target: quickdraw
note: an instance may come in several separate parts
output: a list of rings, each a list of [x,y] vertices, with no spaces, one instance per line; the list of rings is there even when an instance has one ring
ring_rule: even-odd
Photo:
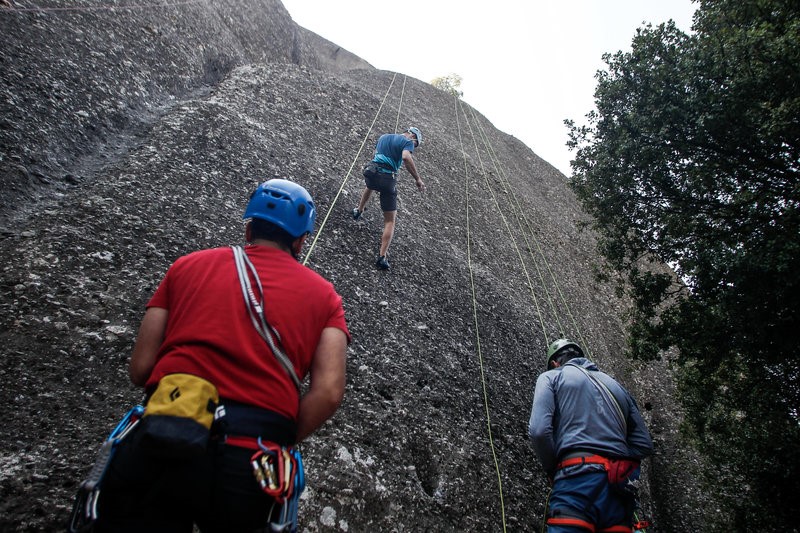
[[[283,504],[293,492],[294,486],[294,473],[297,469],[297,461],[287,448],[271,443],[264,443],[259,437],[258,444],[260,449],[251,457],[251,463],[256,479],[263,491],[274,498],[278,503]]]
[[[289,448],[270,442],[265,442],[258,438],[257,443],[259,449],[251,456],[251,464],[255,477],[261,488],[264,492],[274,498],[276,502],[282,506],[279,521],[270,523],[271,531],[276,532],[296,532],[298,525],[298,514],[299,498],[305,488],[304,468],[300,452],[294,448]]]
[[[99,498],[103,478],[118,445],[139,422],[143,415],[145,409],[142,405],[138,405],[129,410],[101,446],[94,464],[88,476],[79,486],[73,507],[68,528],[69,533],[78,533],[89,531],[98,517],[97,503]]]

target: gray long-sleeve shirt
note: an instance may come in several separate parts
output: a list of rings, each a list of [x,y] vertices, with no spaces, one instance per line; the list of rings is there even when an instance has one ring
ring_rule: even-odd
[[[611,377],[599,371],[596,365],[585,357],[571,360],[561,367],[544,372],[537,380],[529,425],[529,435],[546,473],[553,477],[559,459],[574,451],[590,452],[606,457],[641,459],[653,453],[653,444],[638,407],[630,394]],[[623,431],[615,406],[604,397],[601,391],[578,366],[583,368],[609,388],[618,402],[626,421],[627,434]]]

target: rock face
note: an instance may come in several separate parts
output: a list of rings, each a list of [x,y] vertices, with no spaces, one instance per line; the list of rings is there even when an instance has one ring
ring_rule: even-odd
[[[52,531],[63,529],[77,484],[87,473],[100,443],[124,412],[143,396],[127,379],[127,362],[144,305],[173,259],[196,249],[242,242],[241,216],[249,193],[259,181],[278,176],[302,183],[315,198],[319,213],[316,232],[303,260],[334,283],[344,300],[353,339],[348,356],[348,389],[340,413],[302,446],[309,486],[300,505],[302,531],[534,531],[540,528],[548,486],[526,437],[532,391],[547,342],[566,334],[584,344],[600,367],[622,380],[643,406],[659,452],[646,466],[645,505],[664,531],[680,531],[702,523],[691,454],[681,449],[670,375],[661,364],[633,367],[622,358],[624,302],[592,276],[597,259],[593,234],[579,229],[586,217],[567,188],[565,177],[514,138],[496,130],[478,111],[417,79],[375,69],[356,56],[295,25],[278,0],[197,1],[144,8],[110,0],[83,9],[72,2],[53,0],[47,10],[36,10],[19,0],[14,9],[0,8],[0,178],[4,197],[0,211],[0,397],[5,413],[0,440],[0,531]],[[420,195],[405,170],[400,174],[398,224],[387,273],[373,269],[383,223],[375,198],[359,223],[349,216],[363,184],[359,171],[379,135],[399,127],[420,126],[426,141],[414,156],[428,190]]]

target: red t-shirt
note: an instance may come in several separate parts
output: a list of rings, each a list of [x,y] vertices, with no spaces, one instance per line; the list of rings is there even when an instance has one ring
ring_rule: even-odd
[[[179,258],[170,268],[147,306],[163,308],[169,311],[165,337],[146,387],[155,386],[164,374],[187,373],[202,377],[216,384],[220,397],[264,408],[296,421],[299,404],[299,394],[293,382],[253,325],[243,297],[232,250],[226,247],[195,252]],[[283,347],[301,381],[307,374],[323,329],[329,327],[341,328],[350,340],[341,299],[332,284],[310,269],[300,264],[287,252],[264,246],[246,246],[246,252],[259,274],[263,288],[266,319],[280,335]]]

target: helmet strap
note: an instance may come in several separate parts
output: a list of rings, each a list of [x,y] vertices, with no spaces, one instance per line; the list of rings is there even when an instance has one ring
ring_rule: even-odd
[[[294,258],[298,259],[303,246],[308,235],[307,232],[293,241],[290,251]]]

